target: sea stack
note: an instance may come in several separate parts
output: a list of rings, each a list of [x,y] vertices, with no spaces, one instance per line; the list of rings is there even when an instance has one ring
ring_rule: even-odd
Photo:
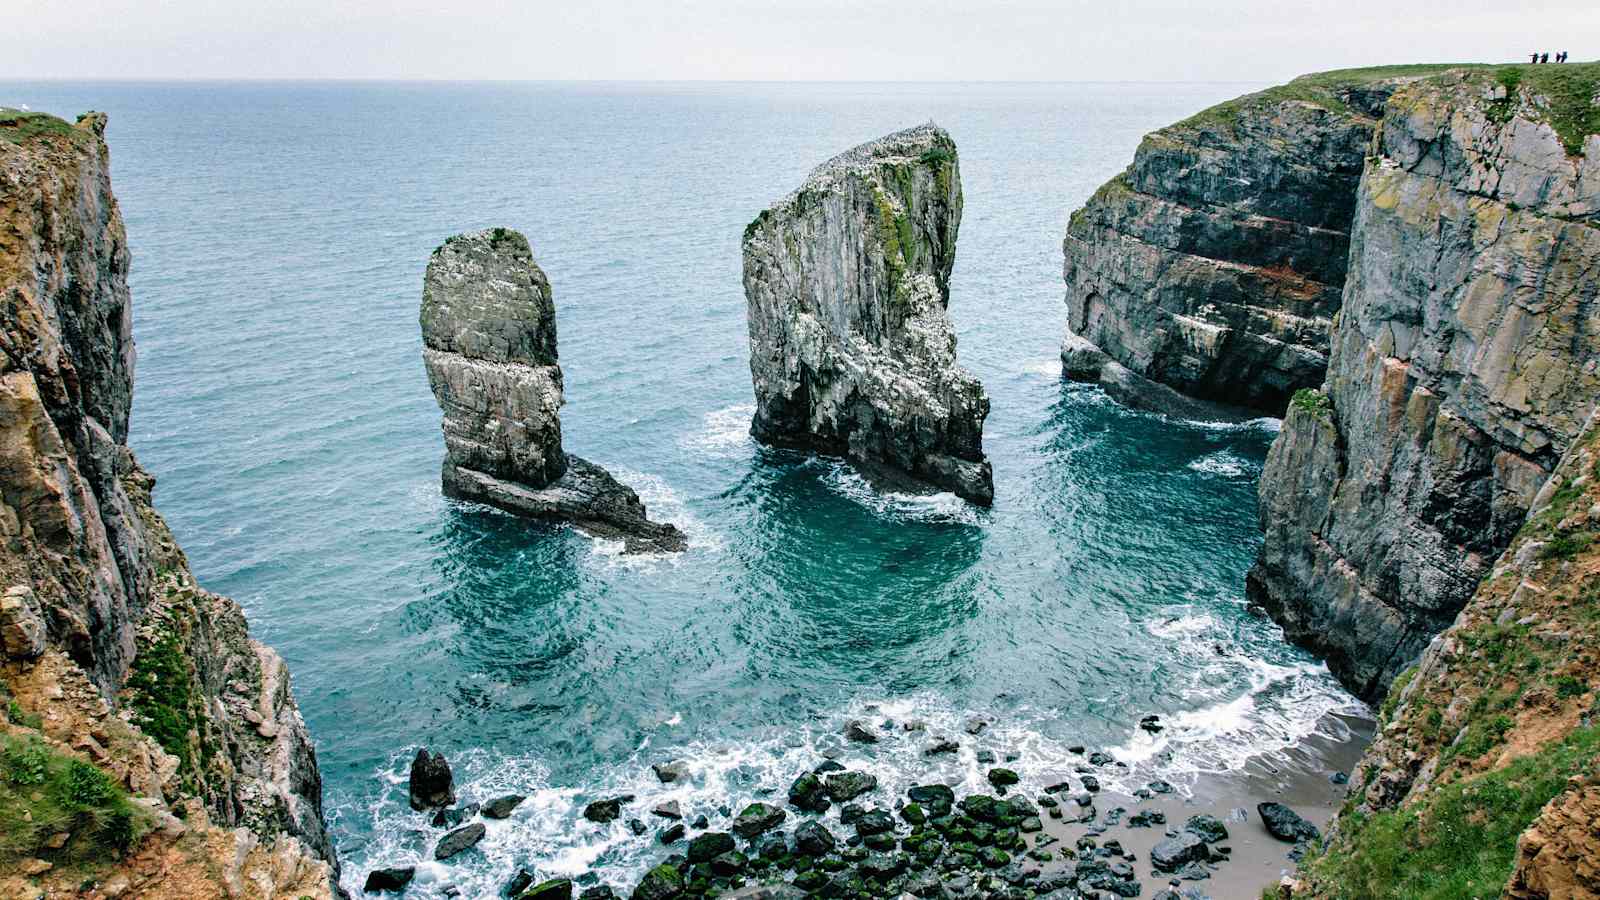
[[[651,522],[637,494],[599,466],[564,452],[559,415],[563,394],[552,290],[524,235],[510,229],[496,228],[451,237],[433,253],[425,274],[420,320],[424,343],[424,361],[431,388],[442,410],[446,450],[441,482],[446,496],[483,503],[537,519],[568,522],[597,537],[623,540],[628,552],[678,551],[687,546],[683,535],[674,525]]]
[[[930,123],[865,143],[817,167],[799,189],[761,213],[744,231],[743,262],[756,410],[751,434],[763,443],[845,456],[877,483],[894,489],[947,490],[982,506],[993,502],[992,468],[982,452],[982,427],[990,405],[981,383],[956,363],[956,339],[946,310],[963,203],[956,146],[946,131]]]

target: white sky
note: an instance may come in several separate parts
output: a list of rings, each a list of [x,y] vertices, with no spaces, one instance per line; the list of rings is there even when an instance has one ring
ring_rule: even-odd
[[[456,4],[415,0],[0,0],[0,78],[257,78],[887,80],[1281,80],[1304,72],[1380,63],[1525,60],[1534,49],[1569,50],[1574,60],[1600,58],[1600,0],[1216,0],[1210,3],[1146,0],[479,0]]]

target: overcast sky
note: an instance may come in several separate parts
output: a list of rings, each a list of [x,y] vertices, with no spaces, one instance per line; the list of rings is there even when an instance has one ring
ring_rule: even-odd
[[[1279,80],[1308,71],[1381,63],[1524,60],[1533,49],[1570,50],[1574,60],[1600,57],[1600,0],[1214,0],[1208,3],[1144,0],[488,0],[454,4],[421,0],[0,0],[0,78],[720,79],[749,80]]]

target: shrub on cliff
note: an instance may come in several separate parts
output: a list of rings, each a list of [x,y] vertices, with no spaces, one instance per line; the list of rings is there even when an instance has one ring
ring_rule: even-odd
[[[127,850],[148,830],[148,815],[133,804],[126,791],[102,770],[32,735],[0,734],[0,866],[30,857],[39,857],[55,863],[105,864]]]

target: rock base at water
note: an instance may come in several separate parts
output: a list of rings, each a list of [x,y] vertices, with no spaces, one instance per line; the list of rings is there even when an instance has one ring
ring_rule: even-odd
[[[670,523],[656,523],[646,518],[646,509],[636,493],[599,466],[568,453],[565,474],[543,488],[534,488],[456,466],[447,459],[443,466],[442,479],[446,496],[483,503],[531,518],[568,523],[597,538],[623,541],[626,553],[684,551],[688,543],[682,532]]]

